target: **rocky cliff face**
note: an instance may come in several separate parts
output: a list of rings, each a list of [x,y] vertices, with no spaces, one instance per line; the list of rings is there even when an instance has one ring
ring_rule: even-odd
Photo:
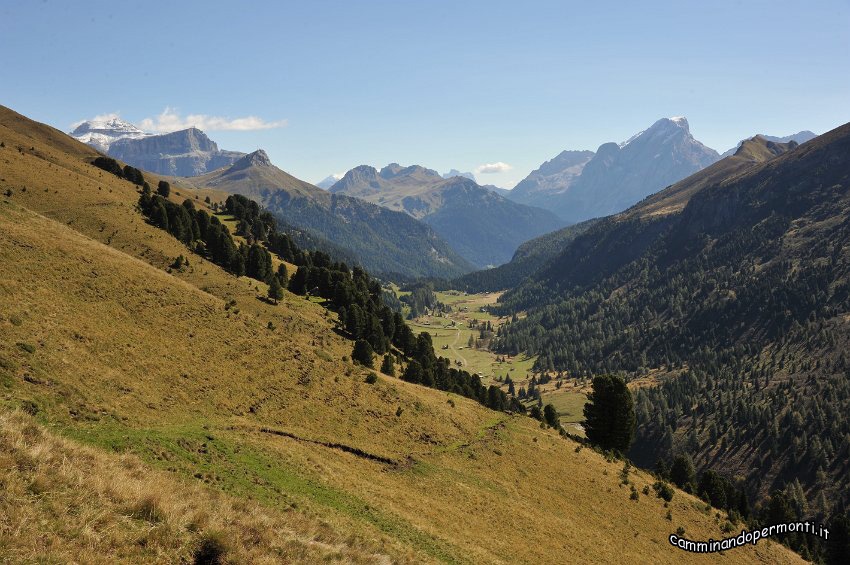
[[[607,143],[600,147],[595,155],[584,168],[580,176],[557,203],[555,209],[566,221],[575,222],[620,212],[644,198],[718,161],[720,157],[716,151],[705,146],[691,135],[687,120],[682,117],[660,119],[649,128],[621,144]]]
[[[567,190],[580,175],[584,167],[594,157],[594,151],[573,151],[565,150],[551,160],[544,163],[525,178],[510,192],[509,198],[522,203],[534,205],[548,205],[550,199],[555,195],[560,194]]]
[[[720,160],[718,153],[699,142],[691,135],[687,120],[682,117],[660,119],[650,127],[620,144],[611,142],[601,145],[595,154],[591,152],[566,151],[543,165],[520,183],[509,195],[513,199],[522,202],[530,202],[553,211],[566,221],[572,223],[621,212],[646,197]]]
[[[196,176],[232,164],[246,154],[240,152],[219,150],[217,144],[211,140],[198,128],[190,128],[185,130],[159,135],[153,135],[141,138],[123,138],[111,143],[107,151],[109,155],[141,169],[160,174],[174,176]]]

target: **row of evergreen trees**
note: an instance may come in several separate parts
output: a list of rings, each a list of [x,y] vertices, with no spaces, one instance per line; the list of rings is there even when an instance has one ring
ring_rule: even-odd
[[[120,164],[113,158],[102,156],[98,156],[93,162],[94,165],[121,178],[125,179],[137,185],[141,186],[145,183],[143,173],[138,169],[127,164],[122,168]]]
[[[371,367],[373,354],[394,354],[407,363],[401,378],[407,381],[463,395],[494,409],[524,412],[524,406],[495,386],[485,387],[479,377],[452,367],[449,360],[435,355],[430,336],[427,332],[416,336],[400,315],[384,303],[382,285],[357,265],[351,269],[343,262],[335,262],[324,251],[302,251],[285,232],[278,231],[275,218],[253,201],[237,194],[227,197],[224,209],[238,220],[237,233],[245,237],[248,243],[236,246],[227,226],[202,209],[196,209],[193,201],[189,199],[178,205],[164,197],[161,190],[154,195],[146,185],[140,197],[139,208],[153,224],[167,231],[198,253],[237,276],[248,276],[270,285],[270,298],[277,301],[282,295],[276,288],[285,285],[293,294],[318,296],[325,299],[325,306],[338,313],[340,326],[356,343],[355,349],[360,351],[354,358]],[[297,265],[297,270],[290,278],[283,263],[275,272],[269,251],[275,252],[282,260]]]

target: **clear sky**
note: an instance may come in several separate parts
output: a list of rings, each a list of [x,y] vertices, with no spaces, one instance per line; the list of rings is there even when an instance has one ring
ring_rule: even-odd
[[[530,171],[564,149],[595,149],[603,142],[624,140],[661,117],[685,115],[696,138],[721,152],[754,133],[785,135],[804,129],[822,133],[850,120],[850,0],[665,2],[401,1],[198,2],[36,1],[0,0],[0,104],[68,132],[73,122],[115,112],[128,121],[162,130],[200,122],[221,148],[248,151],[263,147],[276,165],[312,183],[360,164],[421,164],[443,172],[453,168],[471,172],[486,164],[505,163],[477,180],[510,188]]]

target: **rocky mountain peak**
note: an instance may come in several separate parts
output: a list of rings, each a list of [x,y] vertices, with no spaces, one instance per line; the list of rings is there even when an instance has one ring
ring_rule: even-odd
[[[385,179],[390,179],[418,174],[426,176],[433,176],[439,178],[443,178],[436,171],[417,165],[412,165],[405,167],[403,167],[397,163],[391,163],[380,170],[380,176]]]
[[[259,148],[258,150],[243,156],[232,164],[230,168],[232,170],[239,170],[248,168],[254,166],[267,167],[271,167],[272,164],[266,152]]]
[[[112,143],[121,139],[138,139],[153,135],[143,131],[134,125],[117,117],[113,117],[102,120],[88,120],[78,124],[70,134],[74,138],[103,152],[107,151]]]

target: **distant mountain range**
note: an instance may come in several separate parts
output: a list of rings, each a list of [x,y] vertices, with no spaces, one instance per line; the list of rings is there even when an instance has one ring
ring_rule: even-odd
[[[685,117],[661,118],[651,126],[622,143],[604,143],[595,153],[588,151],[565,151],[543,165],[518,184],[509,196],[514,200],[531,203],[553,211],[568,223],[575,223],[592,218],[605,216],[622,211],[643,198],[719,160],[718,153],[699,142],[691,134]]]
[[[793,141],[799,144],[804,143],[816,137],[816,134],[808,130],[804,130],[797,133],[781,137],[772,136],[763,134],[759,134],[760,137],[773,142],[782,143],[786,143],[790,141]],[[737,146],[728,150],[721,155],[721,157],[726,157],[734,154],[741,145],[746,140],[742,140]]]
[[[85,121],[70,133],[75,138],[94,147],[100,151],[135,167],[158,174],[174,176],[196,176],[231,164],[244,155],[242,152],[219,150],[217,144],[208,138],[204,132],[196,128],[191,128],[164,134],[149,134],[127,122],[115,118],[105,121]]]
[[[484,188],[465,175],[456,175],[446,178],[435,171],[418,165],[404,166],[392,162],[379,171],[372,166],[362,165],[350,170],[328,190],[332,193],[348,195],[405,213],[430,225],[463,257],[479,267],[501,264],[509,260],[518,246],[525,241],[562,226],[563,222],[549,211],[514,202],[500,195],[496,187]]]
[[[229,166],[200,176],[177,179],[180,184],[195,188],[210,188],[243,195],[256,200],[288,224],[315,234],[345,249],[358,259],[361,265],[373,272],[388,275],[400,275],[406,278],[455,276],[472,270],[473,266],[458,255],[452,247],[429,226],[404,213],[390,210],[361,200],[340,194],[333,194],[292,176],[272,164],[267,154],[261,149],[241,158]]]

